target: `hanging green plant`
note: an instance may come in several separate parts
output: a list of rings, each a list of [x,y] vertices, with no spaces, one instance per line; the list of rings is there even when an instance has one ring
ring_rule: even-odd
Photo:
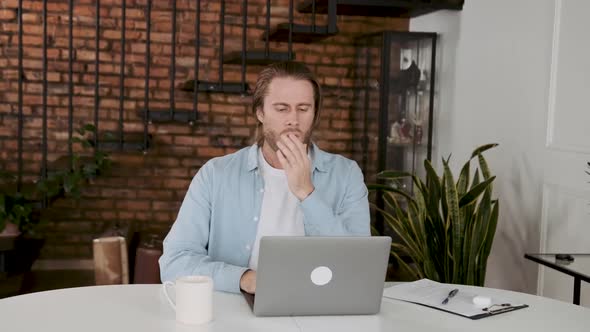
[[[15,224],[22,233],[34,233],[41,223],[40,218],[32,218],[33,213],[39,210],[42,200],[49,202],[60,196],[71,197],[79,199],[81,195],[81,190],[88,181],[105,172],[111,167],[111,160],[109,154],[95,149],[91,154],[87,151],[93,148],[93,139],[96,134],[96,127],[91,124],[87,124],[77,130],[77,136],[72,137],[71,141],[74,147],[80,144],[79,152],[74,152],[68,165],[48,173],[46,178],[38,180],[34,186],[25,188],[21,190],[16,190],[16,175],[0,169],[0,183],[6,186],[0,186],[0,233],[4,230],[8,223]]]

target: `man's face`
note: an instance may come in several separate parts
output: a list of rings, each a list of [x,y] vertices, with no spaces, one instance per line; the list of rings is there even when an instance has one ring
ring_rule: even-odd
[[[291,133],[295,135],[302,143],[309,144],[311,135],[315,112],[314,105],[314,97],[312,84],[307,81],[287,77],[273,79],[269,85],[267,95],[264,99],[263,108],[256,111],[257,119],[262,122],[262,128],[264,136],[264,142],[270,146],[274,151],[278,151],[277,142],[281,136]]]

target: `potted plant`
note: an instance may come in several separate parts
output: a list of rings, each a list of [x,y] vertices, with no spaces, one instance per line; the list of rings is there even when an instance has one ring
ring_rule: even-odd
[[[5,171],[0,171],[1,175],[0,185],[0,274],[19,272],[29,269],[32,262],[37,256],[44,242],[43,238],[35,232],[40,222],[38,215],[39,202],[32,198],[33,194],[29,187],[22,191],[16,190],[15,180],[15,176]]]
[[[108,154],[100,151],[94,151],[91,155],[74,152],[71,158],[67,158],[65,165],[58,165],[58,168],[48,173],[47,177],[39,180],[35,183],[20,190],[16,190],[16,176],[0,169],[0,254],[4,259],[0,260],[0,272],[23,272],[28,270],[38,255],[44,243],[44,237],[39,232],[39,226],[43,224],[40,212],[44,201],[49,204],[59,197],[72,197],[79,200],[82,188],[86,182],[109,169],[111,162]],[[92,147],[92,135],[96,133],[95,126],[88,124],[77,131],[78,135],[72,138],[73,143],[82,147],[78,150],[83,153],[87,149]]]
[[[426,278],[440,282],[483,286],[486,272],[487,261],[491,248],[497,224],[499,208],[499,201],[492,197],[493,191],[492,183],[496,177],[491,174],[483,153],[498,144],[489,144],[475,148],[469,160],[464,164],[457,181],[449,168],[449,158],[443,161],[443,175],[438,175],[429,160],[424,160],[424,166],[427,174],[425,182],[415,175],[403,172],[387,171],[382,172],[377,176],[388,185],[378,184],[369,185],[370,190],[380,191],[383,196],[385,208],[375,207],[389,226],[401,239],[400,243],[393,243],[391,253],[402,267],[408,271],[417,279]],[[409,176],[414,185],[414,194],[394,184]],[[471,160],[478,159],[478,166],[471,177]],[[402,257],[410,257],[413,264],[408,264]]]

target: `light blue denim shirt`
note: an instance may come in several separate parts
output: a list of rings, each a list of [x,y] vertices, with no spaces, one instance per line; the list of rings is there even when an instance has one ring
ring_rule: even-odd
[[[162,281],[172,281],[181,276],[190,275],[207,275],[213,277],[215,290],[239,293],[241,276],[247,270],[252,247],[255,240],[264,191],[264,184],[258,165],[258,146],[254,145],[225,156],[211,159],[200,169],[191,182],[176,219],[164,242],[164,251],[159,261]],[[334,154],[327,153],[312,145],[312,180],[315,190],[300,203],[304,218],[305,236],[370,236],[370,220],[367,188],[364,182],[362,173],[356,162]]]

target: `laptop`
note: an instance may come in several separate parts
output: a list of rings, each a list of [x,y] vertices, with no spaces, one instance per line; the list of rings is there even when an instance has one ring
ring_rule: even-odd
[[[255,295],[242,292],[256,316],[296,316],[319,315],[367,315],[379,313],[380,309],[391,243],[391,237],[311,237],[267,236],[261,238]]]

